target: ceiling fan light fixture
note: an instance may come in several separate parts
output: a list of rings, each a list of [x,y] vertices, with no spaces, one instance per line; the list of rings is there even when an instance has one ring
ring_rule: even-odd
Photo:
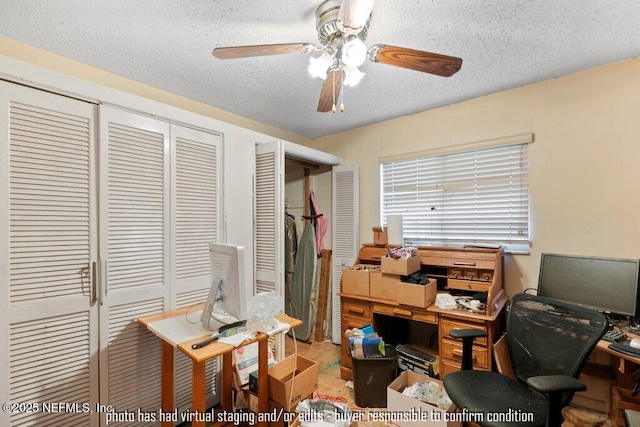
[[[367,57],[367,48],[363,41],[359,37],[355,37],[345,43],[341,50],[341,58],[346,67],[352,68],[356,68],[362,65],[365,61]]]
[[[316,58],[312,57],[309,58],[309,66],[308,70],[312,77],[317,78],[326,79],[328,69],[333,65],[334,59],[328,52],[323,52],[322,55]]]
[[[337,24],[341,31],[346,34],[357,34],[366,26],[374,6],[376,0],[343,0],[338,15]]]
[[[352,87],[357,85],[362,79],[365,75],[365,73],[356,68],[344,67],[343,69],[345,76],[343,84],[347,86],[351,86]]]

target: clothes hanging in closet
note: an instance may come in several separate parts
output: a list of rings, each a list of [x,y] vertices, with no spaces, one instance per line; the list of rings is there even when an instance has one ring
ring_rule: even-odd
[[[295,267],[295,259],[297,251],[298,240],[297,235],[297,230],[294,216],[287,213],[285,213],[285,254],[284,258],[285,268],[285,313],[290,314],[288,310],[290,303],[291,292],[293,279],[293,275]]]

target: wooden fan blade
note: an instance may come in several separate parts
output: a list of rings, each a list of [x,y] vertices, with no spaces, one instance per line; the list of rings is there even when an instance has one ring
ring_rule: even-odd
[[[226,47],[215,48],[212,53],[215,58],[222,59],[231,59],[249,57],[286,54],[295,53],[310,53],[315,50],[315,46],[310,43],[292,43],[288,44],[253,45],[248,46]]]
[[[395,46],[378,44],[373,46],[369,51],[369,57],[372,61],[414,70],[437,75],[444,77],[449,77],[461,69],[462,59],[455,57]]]
[[[322,88],[317,109],[318,112],[327,112],[332,111],[332,108],[338,100],[342,86],[343,76],[343,71],[340,69],[335,69],[329,71]]]

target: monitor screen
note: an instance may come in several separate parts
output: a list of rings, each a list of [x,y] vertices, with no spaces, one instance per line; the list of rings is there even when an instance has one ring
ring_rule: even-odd
[[[539,295],[584,305],[605,312],[616,314],[635,316],[638,314],[638,282],[639,260],[603,258],[550,254],[542,253],[538,289]]]
[[[240,246],[217,243],[209,243],[211,275],[211,287],[201,317],[201,322],[206,329],[216,330],[224,324],[228,324],[238,320],[245,320],[247,316],[248,291],[244,273],[244,248]]]

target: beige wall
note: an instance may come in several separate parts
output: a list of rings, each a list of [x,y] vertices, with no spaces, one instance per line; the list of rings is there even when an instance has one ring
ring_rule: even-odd
[[[310,145],[310,140],[299,135],[234,114],[191,99],[187,98],[96,68],[84,64],[0,35],[0,55],[4,56],[85,80],[149,99],[219,120],[251,130],[272,136],[276,139],[281,139],[304,145]]]
[[[371,241],[371,226],[379,224],[379,158],[386,156],[509,136],[532,132],[536,141],[530,147],[531,255],[508,255],[505,259],[505,286],[509,295],[537,285],[540,253],[547,252],[614,257],[640,258],[640,69],[640,58],[631,60],[551,80],[354,130],[314,141],[314,148],[345,157],[348,163],[358,163],[360,168],[360,234],[362,243]]]

